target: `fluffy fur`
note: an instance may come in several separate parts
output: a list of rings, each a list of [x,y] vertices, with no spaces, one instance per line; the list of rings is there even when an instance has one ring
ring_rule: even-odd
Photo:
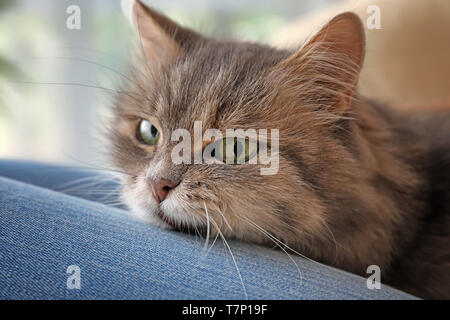
[[[208,39],[177,25],[163,16],[135,1],[131,13],[133,22],[140,36],[144,56],[131,84],[126,84],[116,102],[116,116],[111,135],[114,163],[128,175],[124,180],[124,198],[134,212],[150,222],[163,227],[199,232],[213,236],[219,231],[225,235],[261,244],[289,248],[310,258],[364,276],[368,265],[377,264],[381,269],[383,282],[424,298],[450,298],[450,257],[448,249],[450,245],[450,154],[448,147],[450,132],[449,115],[403,114],[358,96],[355,90],[364,55],[364,33],[357,15],[347,13],[337,16],[297,51],[280,50],[253,43],[222,41]],[[191,164],[174,165],[169,155],[175,143],[170,141],[171,132],[178,128],[192,129],[195,120],[203,121],[203,129],[263,128],[280,130],[279,172],[275,175],[260,176],[260,165]],[[149,119],[162,134],[157,146],[142,145],[136,138],[136,129],[140,119]],[[148,177],[169,179],[176,186],[160,204],[156,202],[146,181]]]

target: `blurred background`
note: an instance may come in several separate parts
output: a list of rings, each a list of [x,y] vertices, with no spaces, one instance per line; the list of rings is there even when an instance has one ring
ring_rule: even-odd
[[[125,73],[128,60],[137,40],[121,11],[120,0],[40,0],[0,0],[0,158],[18,158],[81,165],[101,165],[106,160],[100,150],[104,151],[101,130],[104,121],[108,119],[110,91],[98,88],[112,88],[121,78],[115,71]],[[144,2],[166,14],[183,25],[191,27],[205,34],[213,34],[222,37],[267,42],[275,37],[280,30],[292,21],[333,1],[329,0],[280,0],[276,1],[262,0],[154,0]],[[78,5],[81,10],[81,30],[70,30],[65,26],[69,14],[65,12],[70,5]]]

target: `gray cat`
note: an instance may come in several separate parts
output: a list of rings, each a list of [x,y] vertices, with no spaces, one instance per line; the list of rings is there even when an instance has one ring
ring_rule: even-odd
[[[368,265],[379,265],[383,282],[424,298],[450,298],[450,113],[403,113],[357,95],[356,87],[364,56],[365,37],[361,22],[355,14],[345,13],[336,16],[296,52],[276,49],[255,43],[223,41],[207,38],[181,26],[134,0],[131,15],[133,24],[139,34],[143,56],[134,75],[134,86],[117,98],[112,136],[114,164],[129,175],[123,180],[123,196],[132,211],[149,222],[162,227],[198,232],[208,236],[220,234],[260,244],[280,247],[351,272],[364,275]],[[192,155],[213,143],[219,146],[232,145],[228,154],[242,162],[227,163],[215,154],[210,155],[218,161],[208,164],[173,163],[172,152],[177,143],[171,139],[175,130],[182,128],[192,133],[195,121],[201,121],[203,130],[214,128],[223,132],[231,128],[279,130],[278,173],[271,175],[261,175],[262,163],[249,163],[260,151],[247,152],[243,146],[251,149],[251,140],[212,139],[192,148]],[[267,148],[271,151],[274,146],[268,143]]]

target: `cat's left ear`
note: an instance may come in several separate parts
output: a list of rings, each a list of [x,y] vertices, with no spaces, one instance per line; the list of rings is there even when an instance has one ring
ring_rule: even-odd
[[[297,88],[311,101],[315,101],[332,108],[336,111],[340,112],[344,111],[350,106],[352,98],[355,92],[357,83],[363,62],[365,49],[365,40],[364,29],[358,16],[350,11],[338,15],[329,22],[294,54],[279,64],[290,78],[290,82],[296,84]]]
[[[150,62],[162,63],[176,59],[180,55],[182,51],[187,49],[195,42],[201,39],[200,35],[193,31],[182,27],[163,15],[153,10],[146,6],[138,0],[122,0],[122,8],[125,14],[138,34],[145,54],[146,59]]]

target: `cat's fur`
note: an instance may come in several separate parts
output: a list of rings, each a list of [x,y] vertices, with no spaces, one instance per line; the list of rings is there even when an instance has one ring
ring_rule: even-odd
[[[348,12],[336,17],[296,52],[278,50],[258,44],[212,40],[177,25],[170,20],[134,1],[130,15],[140,37],[145,58],[135,75],[133,84],[129,84],[117,100],[115,123],[112,127],[113,154],[116,165],[129,175],[124,179],[124,197],[133,212],[150,222],[163,227],[173,227],[184,230],[205,229],[208,217],[224,235],[272,246],[275,238],[305,256],[364,276],[369,265],[378,265],[381,269],[382,281],[423,298],[450,298],[450,150],[450,118],[448,114],[404,114],[357,96],[355,89],[364,54],[364,34],[359,17]],[[224,131],[229,128],[276,128],[280,130],[279,172],[274,175],[260,175],[260,165],[191,164],[174,165],[169,157],[175,142],[170,141],[171,132],[179,127],[192,130],[195,119],[203,121],[203,129],[214,128]],[[136,138],[136,129],[139,119],[148,119],[161,131],[161,137],[157,146],[144,146]],[[147,180],[166,178],[177,185],[159,205],[153,198]],[[164,214],[166,221],[157,216],[160,209]]]

